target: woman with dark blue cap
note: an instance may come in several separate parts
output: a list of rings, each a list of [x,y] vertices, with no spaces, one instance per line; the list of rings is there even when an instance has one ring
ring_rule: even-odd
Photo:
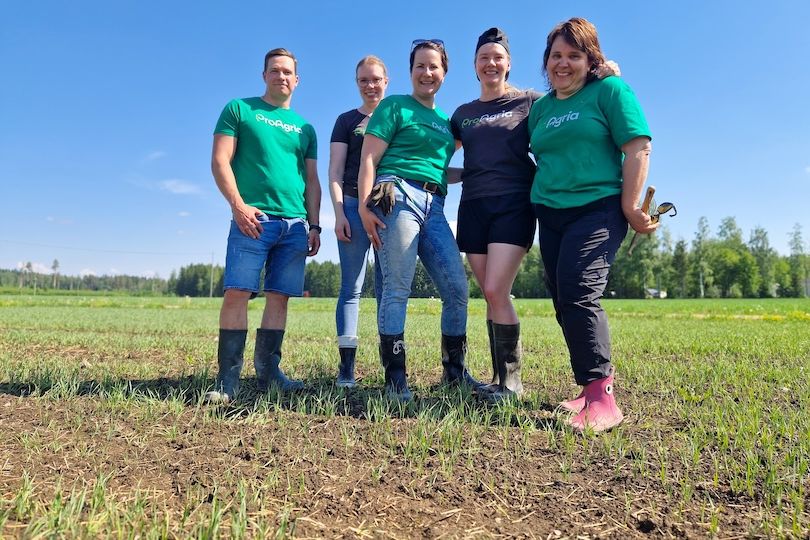
[[[461,175],[463,186],[458,216],[457,241],[460,251],[465,252],[474,275],[487,301],[487,324],[493,368],[492,384],[487,387],[495,399],[522,394],[520,326],[510,293],[523,258],[531,247],[535,234],[535,214],[529,197],[536,168],[530,156],[528,118],[533,102],[542,96],[533,90],[522,91],[508,84],[511,63],[508,36],[499,28],[493,27],[482,33],[477,41],[473,65],[480,84],[480,97],[459,107],[452,116],[451,127],[457,145],[464,147],[464,166]],[[611,62],[599,71],[599,77],[618,73],[618,66]]]

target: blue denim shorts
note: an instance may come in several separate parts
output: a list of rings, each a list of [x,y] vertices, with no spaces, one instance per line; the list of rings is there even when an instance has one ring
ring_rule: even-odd
[[[281,218],[273,216],[263,215],[259,217],[263,230],[258,239],[253,239],[243,234],[232,219],[228,240],[224,279],[224,289],[238,289],[258,293],[262,267],[265,271],[264,291],[277,293],[289,296],[302,296],[303,290],[306,259],[308,252],[308,226],[303,218]]]

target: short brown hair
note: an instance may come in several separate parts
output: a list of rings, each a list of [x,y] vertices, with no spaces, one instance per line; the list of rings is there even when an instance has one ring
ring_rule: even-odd
[[[414,60],[416,51],[420,49],[430,49],[439,53],[440,55],[442,66],[446,75],[448,69],[449,61],[444,45],[431,41],[423,41],[412,48],[410,55],[409,63],[411,73],[413,70]]]
[[[292,52],[284,48],[275,48],[267,52],[264,59],[264,63],[263,72],[267,71],[267,65],[270,58],[277,56],[285,56],[293,59],[295,72],[297,73],[297,60]]]
[[[387,77],[387,68],[383,61],[378,57],[374,55],[367,55],[360,60],[357,64],[356,69],[356,74],[361,66],[366,65],[377,65],[381,67],[383,71],[385,76]]]
[[[546,48],[544,53],[542,71],[547,74],[547,65],[553,43],[558,37],[562,37],[569,46],[579,49],[587,55],[590,67],[586,81],[589,82],[597,78],[594,69],[606,61],[600,46],[596,27],[590,22],[584,18],[574,17],[555,26],[548,35]]]

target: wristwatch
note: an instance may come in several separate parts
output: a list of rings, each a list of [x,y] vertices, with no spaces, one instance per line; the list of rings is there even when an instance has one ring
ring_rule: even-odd
[[[310,231],[314,230],[320,234],[322,233],[322,227],[316,224],[310,224],[309,227]]]

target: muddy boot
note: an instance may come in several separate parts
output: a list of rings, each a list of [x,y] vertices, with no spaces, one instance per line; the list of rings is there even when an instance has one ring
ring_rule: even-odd
[[[235,399],[239,388],[240,375],[243,364],[243,359],[247,330],[240,330],[220,329],[218,347],[218,376],[213,390],[206,393],[203,399],[209,403],[222,403],[226,404]]]
[[[524,391],[521,379],[522,348],[520,340],[520,324],[514,324],[504,325],[493,322],[493,332],[495,344],[495,354],[499,377],[499,383],[497,389],[490,395],[496,400],[507,398],[520,397]]]
[[[584,388],[577,397],[571,400],[560,402],[559,406],[562,410],[577,414],[585,407],[586,401]],[[607,384],[613,385],[614,381],[615,368],[612,366],[609,374]]]
[[[270,385],[274,385],[281,391],[291,391],[303,389],[304,385],[302,381],[288,379],[280,368],[281,354],[284,330],[264,329],[259,328],[257,331],[254,361],[257,379],[257,389],[261,392],[266,392]]]
[[[353,388],[356,384],[354,372],[356,353],[357,349],[348,347],[339,347],[340,362],[339,366],[339,370],[336,382],[336,386],[346,388]]]
[[[467,342],[466,335],[456,336],[448,336],[443,334],[441,342],[442,362],[444,369],[442,379],[442,383],[453,386],[463,385],[474,391],[484,386],[483,384],[472,377],[466,368],[465,361],[467,350]]]
[[[482,386],[480,390],[488,392],[493,392],[498,389],[499,377],[497,365],[495,357],[493,327],[493,322],[491,319],[487,319],[487,325],[489,344],[492,366],[493,375],[490,383]]]
[[[404,339],[404,334],[390,335],[380,334],[380,353],[381,361],[385,371],[385,389],[387,397],[400,401],[409,401],[413,398],[407,384],[406,361],[406,355]]]
[[[588,383],[583,389],[585,400],[584,408],[568,422],[574,429],[581,432],[591,428],[594,432],[600,432],[614,427],[622,422],[623,414],[616,403],[613,391],[613,375]]]

